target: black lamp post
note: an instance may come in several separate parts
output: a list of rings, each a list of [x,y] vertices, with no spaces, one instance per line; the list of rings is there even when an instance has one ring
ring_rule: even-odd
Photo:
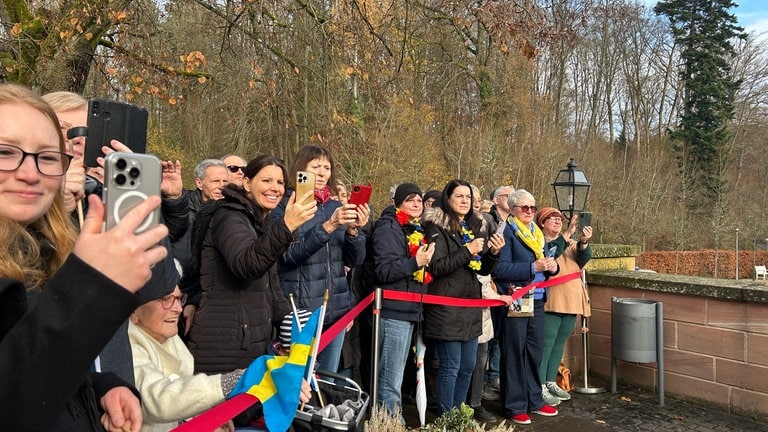
[[[557,203],[557,207],[561,214],[570,221],[574,214],[584,211],[591,185],[584,172],[574,162],[572,157],[568,163],[566,169],[559,171],[555,180],[552,184],[554,190]],[[606,391],[606,387],[596,386],[590,386],[589,381],[589,365],[588,334],[583,332],[582,337],[583,361],[583,377],[582,386],[574,385],[574,391],[583,394],[597,394]],[[582,316],[582,327],[587,329],[587,318]],[[582,269],[582,281],[586,286],[586,274]]]
[[[566,169],[559,171],[553,185],[558,209],[569,221],[574,214],[584,210],[591,185],[584,172],[573,161],[572,157],[568,163]]]

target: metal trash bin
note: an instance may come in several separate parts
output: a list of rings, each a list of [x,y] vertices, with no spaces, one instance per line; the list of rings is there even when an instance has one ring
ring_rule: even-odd
[[[656,362],[658,367],[657,376],[658,383],[659,405],[664,407],[664,377],[663,354],[663,306],[661,302],[632,298],[622,298],[612,297],[611,313],[611,392],[616,394],[616,360],[644,363]]]

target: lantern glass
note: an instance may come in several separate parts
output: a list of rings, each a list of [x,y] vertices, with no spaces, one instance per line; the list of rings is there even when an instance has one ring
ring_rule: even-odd
[[[591,185],[584,172],[571,159],[568,164],[566,169],[559,171],[553,184],[558,209],[569,221],[573,215],[585,209],[588,196]]]

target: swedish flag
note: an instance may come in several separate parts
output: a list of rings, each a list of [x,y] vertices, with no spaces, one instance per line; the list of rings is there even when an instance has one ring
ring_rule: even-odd
[[[241,393],[248,393],[258,398],[262,405],[267,427],[270,432],[285,432],[290,426],[295,416],[305,370],[311,347],[318,325],[321,308],[318,308],[311,316],[301,331],[298,330],[298,325],[294,317],[292,325],[292,338],[289,356],[273,356],[267,355],[261,356],[254,360],[245,372],[230,394],[231,397]]]

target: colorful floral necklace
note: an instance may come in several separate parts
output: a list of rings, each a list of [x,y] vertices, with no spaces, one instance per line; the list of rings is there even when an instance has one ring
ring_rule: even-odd
[[[423,227],[421,226],[419,218],[415,218],[411,219],[409,215],[403,210],[396,208],[395,216],[397,221],[400,225],[406,237],[408,251],[411,257],[415,257],[420,247],[426,244]],[[426,285],[432,282],[433,276],[427,271],[425,265],[413,272],[413,278],[418,282]]]
[[[461,229],[461,237],[462,245],[466,245],[472,241],[475,237],[473,232],[469,227],[465,220],[460,221]],[[481,255],[477,254],[471,257],[471,259],[468,265],[472,270],[479,271],[481,268]]]

